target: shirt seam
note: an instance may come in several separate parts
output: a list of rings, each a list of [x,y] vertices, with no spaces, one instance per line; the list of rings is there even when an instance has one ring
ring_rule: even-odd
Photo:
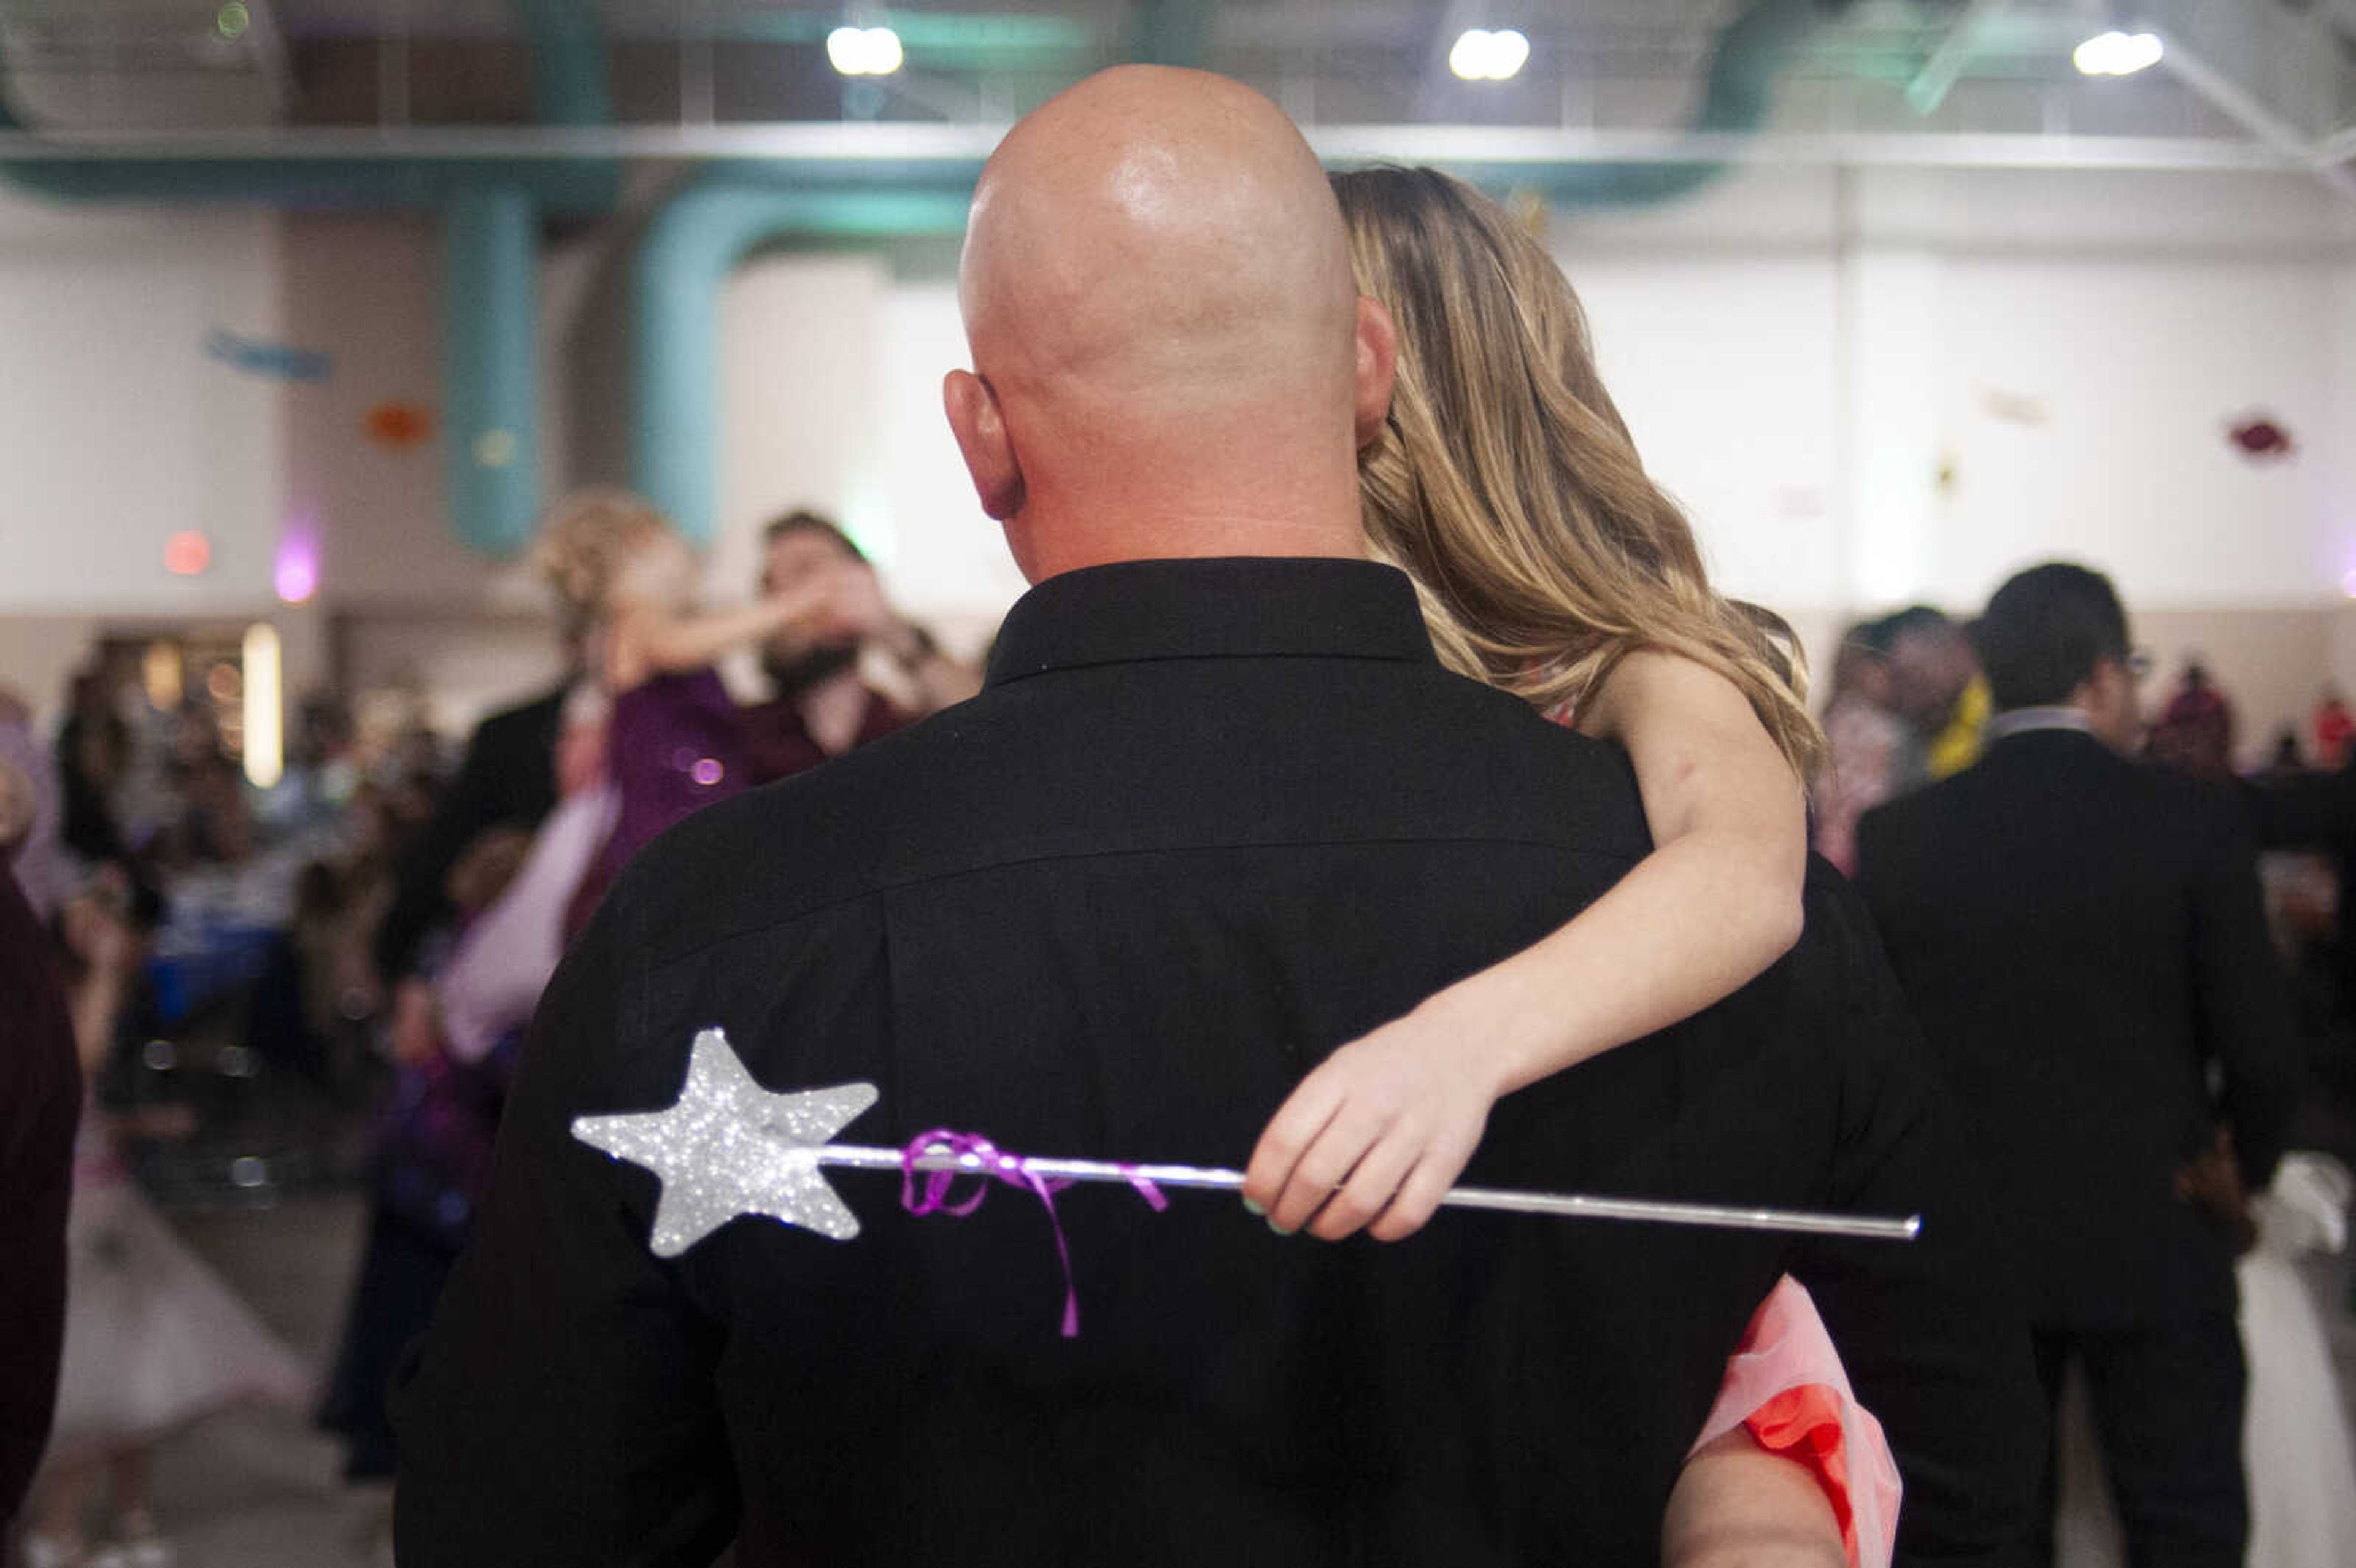
[[[1255,661],[1312,659],[1411,665],[1445,672],[1445,667],[1430,650],[1373,651],[1362,648],[1325,650],[1241,648],[1230,649],[1121,653],[1074,657],[1001,674],[993,670],[985,675],[985,691],[1043,676],[1135,664],[1222,660],[1247,660]]]

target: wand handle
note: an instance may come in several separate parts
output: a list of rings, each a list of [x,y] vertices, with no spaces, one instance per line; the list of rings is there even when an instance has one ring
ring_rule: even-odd
[[[1610,1220],[1890,1241],[1911,1241],[1919,1234],[1922,1218],[1844,1215],[1824,1211],[1458,1187],[1442,1198],[1443,1206],[1581,1219]],[[1239,1191],[1245,1174],[1230,1168],[1025,1157],[1019,1161],[1023,1168],[1047,1179]],[[819,1164],[850,1168],[898,1171],[905,1167],[901,1149],[828,1144],[811,1149]],[[994,1175],[979,1154],[943,1152],[925,1153],[905,1163],[919,1171],[951,1171],[977,1175]]]

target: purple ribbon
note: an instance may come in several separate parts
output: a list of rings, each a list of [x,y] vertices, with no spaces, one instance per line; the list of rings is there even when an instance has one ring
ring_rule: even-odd
[[[902,1149],[903,1207],[914,1216],[944,1213],[959,1218],[973,1214],[988,1194],[991,1179],[1030,1192],[1039,1199],[1049,1218],[1066,1285],[1061,1331],[1064,1338],[1076,1338],[1078,1330],[1076,1295],[1066,1239],[1053,1195],[1073,1184],[1068,1179],[1046,1177],[1033,1169],[1028,1157],[1007,1153],[983,1136],[940,1128],[920,1134]],[[1125,1162],[1118,1168],[1156,1213],[1167,1208],[1167,1200],[1155,1185]],[[978,1159],[980,1169],[917,1169],[916,1159],[934,1153]],[[958,1202],[950,1200],[955,1183],[967,1175],[979,1179],[970,1195]]]

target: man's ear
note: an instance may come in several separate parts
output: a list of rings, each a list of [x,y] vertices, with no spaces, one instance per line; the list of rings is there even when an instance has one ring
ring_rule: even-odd
[[[1363,453],[1381,437],[1389,412],[1397,364],[1397,330],[1386,306],[1371,297],[1362,296],[1357,300],[1355,397],[1355,423],[1356,449]]]
[[[1019,460],[995,394],[987,382],[967,369],[950,370],[944,382],[945,411],[984,512],[994,519],[1003,522],[1021,510],[1026,496]]]

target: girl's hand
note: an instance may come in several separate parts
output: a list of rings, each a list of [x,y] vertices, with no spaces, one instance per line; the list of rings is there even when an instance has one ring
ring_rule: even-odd
[[[1363,1228],[1377,1240],[1397,1242],[1425,1225],[1475,1150],[1503,1082],[1482,1035],[1467,1033],[1453,1009],[1435,1000],[1340,1048],[1297,1086],[1263,1133],[1248,1168],[1243,1192],[1247,1206],[1265,1212],[1271,1227],[1286,1234],[1305,1227],[1322,1240],[1339,1240]]]

